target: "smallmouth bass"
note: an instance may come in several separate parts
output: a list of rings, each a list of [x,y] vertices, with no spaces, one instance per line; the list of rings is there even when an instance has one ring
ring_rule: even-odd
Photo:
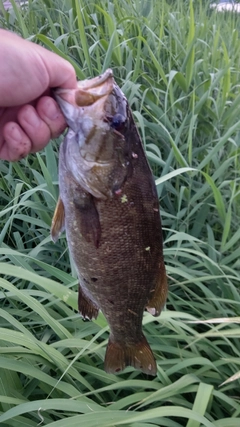
[[[144,309],[148,310],[153,316],[158,316],[165,303],[167,295],[167,281],[163,255],[161,223],[158,198],[153,176],[145,155],[141,140],[126,98],[114,80],[112,70],[108,69],[101,75],[92,79],[78,82],[78,90],[56,89],[55,96],[69,126],[68,132],[60,148],[59,165],[59,179],[60,197],[54,214],[51,231],[53,241],[57,240],[61,232],[65,229],[69,249],[77,270],[79,281],[79,294],[78,303],[79,311],[83,318],[91,319],[96,318],[100,308],[106,318],[110,328],[110,335],[105,358],[105,371],[111,373],[117,373],[129,365],[147,374],[156,375],[157,369],[153,353],[142,331],[142,321]]]

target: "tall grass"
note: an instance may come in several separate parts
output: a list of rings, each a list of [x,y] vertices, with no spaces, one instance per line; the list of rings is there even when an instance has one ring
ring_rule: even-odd
[[[84,322],[77,314],[77,279],[63,235],[55,246],[48,235],[58,192],[57,179],[57,161],[59,141],[53,141],[42,152],[16,163],[0,163],[0,269],[1,275],[0,344],[0,422],[3,427],[36,425],[102,427],[124,425],[130,427],[166,426],[173,427],[239,427],[240,329],[240,277],[239,250],[240,180],[239,176],[240,136],[240,88],[239,22],[235,14],[218,14],[210,11],[207,2],[142,0],[96,0],[92,2],[85,0],[30,0],[27,7],[19,7],[11,0],[13,8],[7,12],[1,5],[0,25],[56,52],[71,61],[80,79],[99,74],[108,67],[112,67],[117,81],[127,96],[139,127],[149,160],[155,175],[159,195],[165,242],[165,256],[170,288],[166,311],[157,320],[148,314],[144,315],[144,329],[158,363],[158,377],[150,379],[129,367],[118,376],[104,374],[103,363],[109,328],[102,314],[95,322]]]

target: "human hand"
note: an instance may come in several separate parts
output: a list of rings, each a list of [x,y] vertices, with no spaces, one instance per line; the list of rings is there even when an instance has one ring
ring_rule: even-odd
[[[55,54],[38,45],[23,39],[12,33],[5,30],[0,30],[0,147],[0,158],[5,160],[14,161],[21,159],[31,152],[35,152],[40,150],[48,143],[50,139],[59,136],[67,126],[64,118],[56,102],[51,96],[51,88],[58,87],[72,89],[76,87],[76,77],[75,72],[71,64]]]

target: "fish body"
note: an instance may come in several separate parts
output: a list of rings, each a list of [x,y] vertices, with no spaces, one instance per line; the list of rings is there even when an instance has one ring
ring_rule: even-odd
[[[92,319],[97,317],[99,309],[103,312],[110,326],[110,336],[105,358],[105,371],[112,373],[118,372],[130,365],[148,374],[156,375],[156,363],[152,352],[142,331],[142,319],[145,308],[154,316],[159,315],[165,303],[167,294],[167,282],[163,256],[161,224],[158,199],[154,179],[143,149],[142,143],[125,96],[115,82],[111,70],[107,70],[104,74],[93,79],[80,82],[77,91],[57,90],[56,97],[69,126],[69,130],[60,149],[59,176],[60,198],[54,215],[51,233],[54,242],[65,227],[69,249],[77,269],[79,281],[79,311],[84,318]]]

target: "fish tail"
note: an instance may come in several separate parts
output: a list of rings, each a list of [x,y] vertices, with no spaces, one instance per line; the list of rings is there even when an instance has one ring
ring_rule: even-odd
[[[104,368],[107,373],[111,373],[115,374],[123,370],[127,366],[132,366],[146,374],[155,376],[157,372],[157,368],[155,360],[151,348],[143,334],[140,339],[137,343],[132,344],[128,344],[125,342],[116,342],[110,337],[107,348],[106,352]]]

